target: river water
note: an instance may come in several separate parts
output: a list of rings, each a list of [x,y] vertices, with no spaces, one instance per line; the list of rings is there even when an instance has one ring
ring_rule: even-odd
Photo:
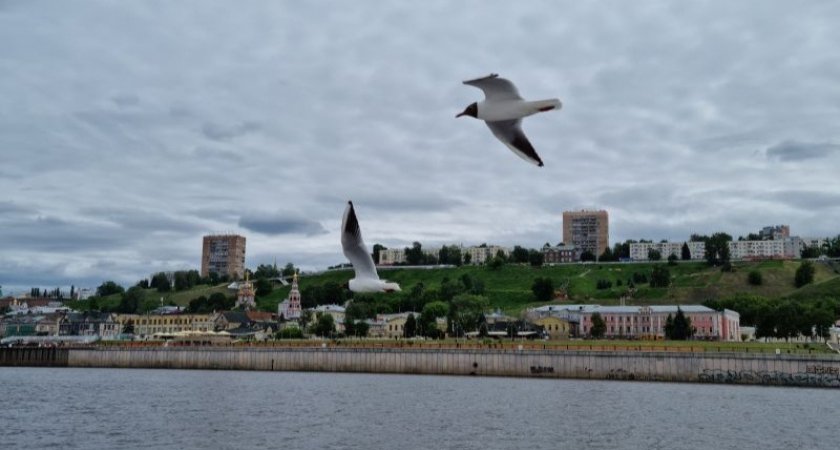
[[[616,449],[840,449],[840,390],[778,387],[602,381],[326,373],[47,368],[0,368],[0,449],[69,448],[100,449],[229,449],[274,448],[311,449],[519,449],[523,448]]]

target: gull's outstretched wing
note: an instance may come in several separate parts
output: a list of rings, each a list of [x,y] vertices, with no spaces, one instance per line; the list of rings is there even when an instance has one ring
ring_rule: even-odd
[[[522,158],[540,167],[543,167],[543,162],[523,132],[521,126],[521,119],[504,121],[486,122],[492,133],[515,153]]]
[[[479,88],[484,91],[486,101],[508,100],[521,100],[522,98],[514,84],[508,80],[503,78],[499,78],[498,74],[492,74],[485,77],[464,81],[464,84]]]
[[[341,241],[344,254],[353,266],[357,278],[368,278],[377,279],[379,278],[371,255],[368,251],[363,241],[359,225],[352,202],[348,202],[347,208],[344,213],[342,227]]]

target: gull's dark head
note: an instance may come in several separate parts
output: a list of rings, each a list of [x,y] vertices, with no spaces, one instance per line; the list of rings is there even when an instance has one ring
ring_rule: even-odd
[[[477,118],[477,103],[474,102],[468,106],[467,106],[465,110],[457,115],[456,114],[456,118],[458,118],[462,116],[470,116],[474,118]]]

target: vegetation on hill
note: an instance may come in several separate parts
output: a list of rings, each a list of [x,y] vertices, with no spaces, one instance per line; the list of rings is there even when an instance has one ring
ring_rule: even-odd
[[[814,298],[840,298],[840,266],[830,261],[812,262],[813,281],[799,288],[795,285],[795,275],[803,263],[795,261],[733,262],[728,272],[701,262],[673,262],[647,263],[592,263],[551,266],[536,266],[529,263],[439,268],[380,268],[380,276],[400,284],[403,292],[387,294],[370,294],[356,297],[360,306],[356,312],[360,316],[403,311],[422,311],[424,305],[437,301],[450,302],[456,295],[465,294],[481,297],[491,309],[498,309],[516,316],[525,308],[552,303],[595,303],[609,305],[619,304],[621,297],[629,304],[708,304],[723,307],[725,303],[713,303],[746,296],[763,299],[786,299],[792,301]],[[213,285],[198,284],[184,290],[163,292],[154,288],[133,287],[124,293],[117,292],[82,302],[70,303],[74,308],[116,311],[136,305],[136,312],[146,312],[163,305],[189,306],[191,301],[205,311],[212,302],[196,301],[202,297],[208,300],[214,294],[226,296],[229,300],[237,294],[227,289],[227,282]],[[351,268],[301,275],[299,282],[304,308],[329,303],[343,303],[354,295],[344,287],[353,274]],[[255,273],[258,289],[257,308],[266,311],[276,311],[278,303],[288,296],[290,287],[268,282],[268,278],[278,275],[262,266]],[[755,284],[756,274],[760,274],[761,283]],[[126,303],[125,298],[130,293],[132,302]]]

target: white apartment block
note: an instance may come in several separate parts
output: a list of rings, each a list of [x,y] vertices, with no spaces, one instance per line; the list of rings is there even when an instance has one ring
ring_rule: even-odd
[[[381,250],[380,249],[378,265],[391,265],[402,264],[406,262],[405,252],[403,248],[394,248]]]
[[[481,247],[477,246],[470,247],[465,249],[464,254],[469,254],[471,259],[470,264],[477,265],[483,264],[494,257],[500,251],[507,257],[510,253],[510,249],[499,246],[490,245],[490,246]]]
[[[378,265],[394,265],[407,263],[407,260],[405,252],[405,248],[394,248],[390,249],[380,250]],[[432,256],[438,259],[440,251],[440,248],[421,248],[423,255]]]
[[[791,259],[800,258],[803,242],[799,237],[789,237],[784,239],[751,241],[729,241],[730,258],[734,260],[767,259]]]
[[[630,259],[634,261],[644,261],[648,260],[649,250],[657,250],[661,255],[663,260],[667,259],[671,254],[675,255],[678,259],[681,259],[683,244],[687,244],[690,252],[691,260],[703,260],[705,257],[705,243],[701,242],[687,241],[681,242],[638,243],[630,243]]]

